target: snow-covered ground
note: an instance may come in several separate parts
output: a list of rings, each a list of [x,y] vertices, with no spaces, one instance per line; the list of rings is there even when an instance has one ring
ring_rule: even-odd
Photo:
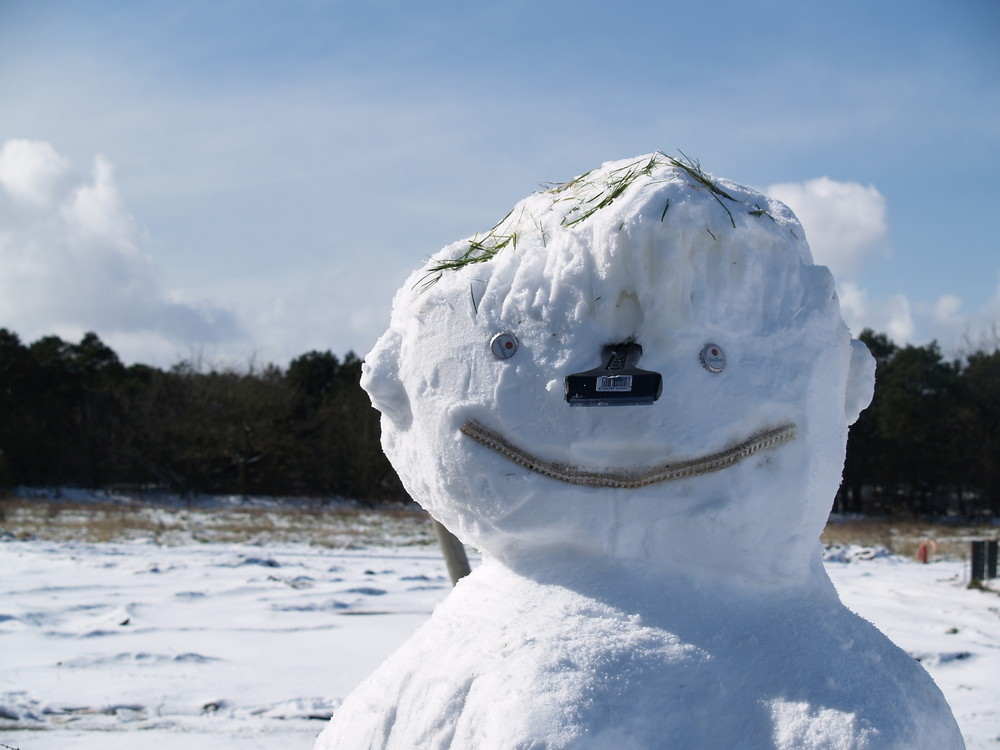
[[[336,550],[293,544],[262,546],[209,543],[160,546],[149,540],[97,544],[38,540],[0,543],[0,743],[21,750],[53,750],[57,748],[230,750],[309,748],[340,700],[415,629],[451,589],[437,548],[423,545]],[[966,588],[965,564],[954,560],[921,565],[899,557],[852,555],[849,550],[826,564],[846,604],[872,621],[927,668],[951,702],[970,749],[1000,748],[1000,595]]]

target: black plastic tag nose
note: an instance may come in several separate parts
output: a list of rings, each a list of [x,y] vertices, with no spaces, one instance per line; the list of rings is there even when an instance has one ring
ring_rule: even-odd
[[[639,344],[631,342],[605,346],[603,352],[604,366],[583,372],[570,375],[565,378],[566,401],[572,406],[610,406],[652,404],[660,397],[662,390],[662,378],[660,373],[640,369],[635,366],[643,351]]]

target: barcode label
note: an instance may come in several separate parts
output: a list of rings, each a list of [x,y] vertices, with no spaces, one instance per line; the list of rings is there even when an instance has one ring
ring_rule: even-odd
[[[632,375],[619,375],[617,376],[598,376],[596,384],[596,392],[630,392],[632,389]]]

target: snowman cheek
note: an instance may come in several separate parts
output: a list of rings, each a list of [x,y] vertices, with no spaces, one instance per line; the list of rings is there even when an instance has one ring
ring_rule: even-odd
[[[851,339],[851,355],[845,404],[845,415],[848,425],[852,424],[857,420],[861,413],[870,403],[874,393],[875,371],[875,361],[867,347],[864,343],[855,339]]]
[[[399,376],[399,369],[401,334],[391,328],[381,338],[362,366],[361,386],[368,392],[374,406],[398,429],[405,430],[410,426],[412,419],[410,402],[404,386]]]

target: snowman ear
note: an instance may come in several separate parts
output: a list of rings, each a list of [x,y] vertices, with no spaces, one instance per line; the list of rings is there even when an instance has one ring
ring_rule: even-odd
[[[874,391],[876,363],[867,346],[861,340],[851,339],[851,354],[845,401],[845,414],[848,426],[852,424],[858,419],[860,414],[871,402]]]
[[[373,405],[377,409],[399,430],[407,430],[413,420],[408,397],[399,375],[400,349],[402,336],[398,329],[390,328],[380,338],[363,363],[362,368],[361,386],[368,393]]]

